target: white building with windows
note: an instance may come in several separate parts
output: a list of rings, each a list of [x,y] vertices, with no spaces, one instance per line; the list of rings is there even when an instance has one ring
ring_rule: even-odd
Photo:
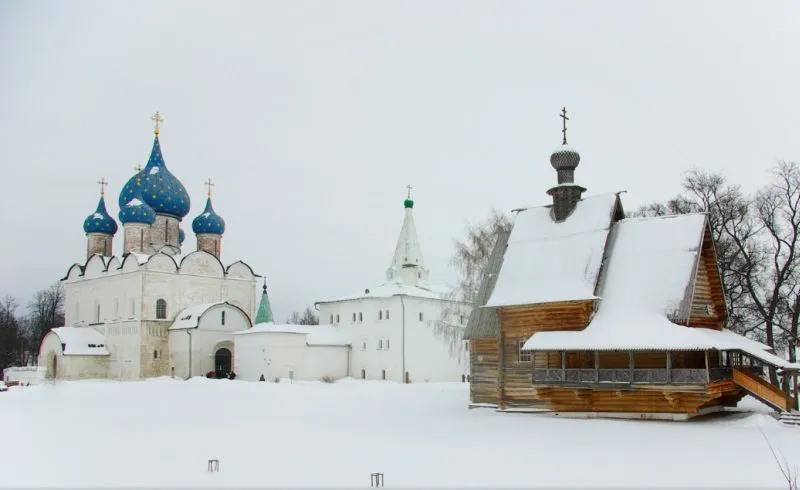
[[[107,211],[103,186],[97,209],[83,221],[88,243],[85,262],[71,266],[62,281],[65,292],[65,327],[52,329],[44,338],[39,351],[39,366],[46,366],[48,377],[72,379],[85,378],[133,379],[170,375],[188,377],[214,371],[222,375],[231,371],[235,360],[233,332],[250,328],[255,310],[257,274],[242,260],[223,265],[221,245],[226,223],[213,209],[209,190],[205,208],[191,223],[197,238],[197,250],[183,255],[182,246],[185,235],[179,224],[190,211],[190,198],[182,184],[166,167],[161,150],[157,126],[149,162],[124,185],[119,197],[119,217],[123,230],[123,252],[118,256],[113,255],[113,239],[119,227]]]
[[[368,288],[361,293],[315,303],[320,313],[320,322],[327,323],[349,338],[351,345],[349,375],[357,379],[388,380],[400,382],[428,382],[461,381],[469,372],[469,357],[463,338],[463,330],[470,311],[469,306],[447,300],[447,288],[428,284],[429,270],[425,265],[413,218],[414,201],[409,198],[404,201],[405,216],[392,261],[386,273],[386,282],[376,287]]]

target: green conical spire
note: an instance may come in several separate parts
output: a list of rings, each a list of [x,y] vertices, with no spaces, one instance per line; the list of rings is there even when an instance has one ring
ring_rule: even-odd
[[[264,279],[263,291],[260,303],[255,320],[255,324],[265,323],[274,321],[267,292],[266,279]]]

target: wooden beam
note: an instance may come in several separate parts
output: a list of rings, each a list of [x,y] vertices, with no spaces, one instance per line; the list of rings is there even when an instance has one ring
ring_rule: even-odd
[[[561,357],[562,377],[562,381],[566,383],[566,351],[562,351],[561,353]]]
[[[705,364],[707,377],[707,381],[710,385],[711,381],[710,371],[709,362],[709,353],[707,349],[706,351],[704,351]]]
[[[499,407],[503,410],[505,407],[505,363],[504,359],[505,355],[505,336],[502,323],[501,322],[498,340],[498,395]]]
[[[667,379],[667,383],[671,383],[671,352],[667,350],[666,355],[666,365]]]
[[[634,381],[634,353],[631,351],[629,351],[629,364],[630,378],[630,382],[633,383]]]
[[[595,379],[595,383],[599,382],[599,351],[595,351],[594,354],[594,359]]]

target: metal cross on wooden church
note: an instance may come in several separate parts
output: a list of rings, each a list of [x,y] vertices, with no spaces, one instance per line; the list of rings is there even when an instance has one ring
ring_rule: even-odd
[[[567,116],[566,108],[562,106],[562,111],[560,115],[562,119],[562,126],[563,140],[562,144],[566,145],[567,143],[567,139],[566,134],[567,128],[566,123],[569,119]]]
[[[208,197],[210,197],[212,193],[211,188],[216,185],[212,182],[211,178],[209,178],[205,183],[208,189],[207,192]]]
[[[99,184],[101,188],[101,196],[104,196],[105,188],[108,183],[103,176],[99,181],[97,181],[97,184]]]
[[[155,122],[155,128],[154,132],[157,136],[159,134],[160,122],[161,124],[164,120],[159,111],[156,111],[154,115],[150,118]]]

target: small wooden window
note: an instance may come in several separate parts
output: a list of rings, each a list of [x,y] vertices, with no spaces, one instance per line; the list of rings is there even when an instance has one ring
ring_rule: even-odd
[[[523,347],[526,341],[524,340],[518,340],[518,362],[531,362],[532,360],[531,351],[523,351]]]

